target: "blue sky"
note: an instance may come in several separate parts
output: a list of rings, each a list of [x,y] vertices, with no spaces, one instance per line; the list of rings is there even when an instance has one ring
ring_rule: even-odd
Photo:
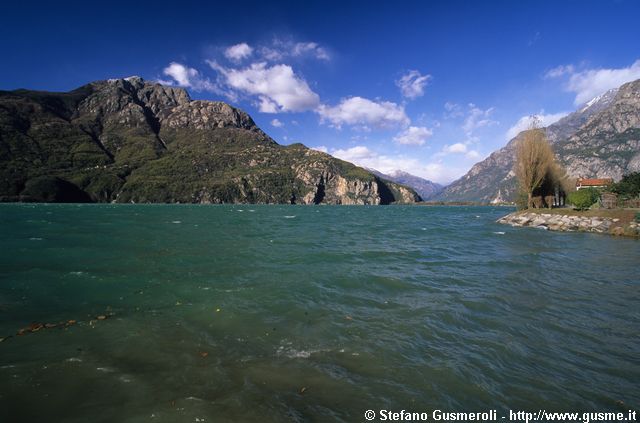
[[[1,58],[0,89],[26,88],[65,92],[89,81],[134,75],[185,87],[194,99],[224,100],[249,112],[260,127],[281,144],[300,142],[356,163],[388,172],[397,168],[445,184],[463,175],[472,165],[500,147],[537,113],[547,125],[605,90],[640,77],[640,2],[636,1],[428,1],[348,2],[344,1],[220,2],[77,2],[13,2],[3,5],[0,33]]]

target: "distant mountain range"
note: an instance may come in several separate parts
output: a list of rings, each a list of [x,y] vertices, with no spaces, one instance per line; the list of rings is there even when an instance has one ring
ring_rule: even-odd
[[[385,174],[374,169],[368,168],[366,169],[383,179],[384,179],[413,188],[420,196],[425,201],[430,199],[439,194],[444,188],[444,186],[439,184],[403,171],[397,170],[389,174]]]
[[[192,101],[185,90],[148,82],[138,77],[93,82],[67,93],[56,93],[24,90],[0,91],[0,201],[86,201],[109,202],[355,204],[411,203],[420,199],[414,190],[384,179],[360,167],[298,144],[280,146],[259,128],[247,113],[222,102]]]
[[[571,177],[608,177],[619,180],[624,174],[640,170],[640,79],[605,93],[588,102],[578,110],[544,129],[558,159]],[[513,167],[515,155],[515,146],[522,133],[520,133],[502,148],[494,152],[486,159],[474,165],[468,173],[445,188],[435,199],[446,201],[475,201],[492,202],[513,201],[516,193],[516,183]]]

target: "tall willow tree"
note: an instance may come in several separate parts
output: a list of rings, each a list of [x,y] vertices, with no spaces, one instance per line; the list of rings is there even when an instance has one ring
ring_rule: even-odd
[[[558,166],[555,162],[554,154],[548,142],[544,131],[539,128],[533,128],[524,132],[516,147],[516,152],[515,173],[520,187],[527,195],[527,208],[533,208],[533,192],[540,188],[549,178],[553,178],[558,171]]]

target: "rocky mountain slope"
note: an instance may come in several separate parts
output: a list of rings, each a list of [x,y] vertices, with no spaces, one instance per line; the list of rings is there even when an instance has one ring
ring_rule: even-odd
[[[192,101],[183,89],[147,82],[138,77],[92,82],[69,93],[56,93],[21,90],[0,92],[0,199],[4,201],[64,201],[206,203],[385,204],[395,202],[410,203],[420,199],[412,189],[382,179],[361,168],[298,144],[287,146],[279,145],[257,127],[249,115],[222,102]]]
[[[423,200],[428,200],[441,192],[445,187],[439,184],[403,171],[397,170],[389,174],[385,174],[373,169],[366,169],[384,179],[413,188]]]
[[[578,110],[546,128],[547,135],[559,161],[566,169],[570,177],[609,177],[619,180],[624,174],[640,170],[640,80],[625,84],[617,89],[611,90],[592,100]],[[474,165],[466,175],[449,185],[437,198],[446,201],[484,201],[488,202],[513,201],[516,193],[516,182],[512,171],[515,157],[515,146],[521,134],[519,134],[504,147],[494,152],[486,159]]]

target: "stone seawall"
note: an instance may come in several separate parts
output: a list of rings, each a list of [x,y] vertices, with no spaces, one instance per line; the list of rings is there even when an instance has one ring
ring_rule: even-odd
[[[636,222],[630,222],[624,223],[618,218],[595,216],[582,216],[529,212],[524,211],[512,213],[497,220],[498,223],[519,227],[534,227],[556,231],[572,231],[602,233],[638,237],[640,236],[640,224]]]

